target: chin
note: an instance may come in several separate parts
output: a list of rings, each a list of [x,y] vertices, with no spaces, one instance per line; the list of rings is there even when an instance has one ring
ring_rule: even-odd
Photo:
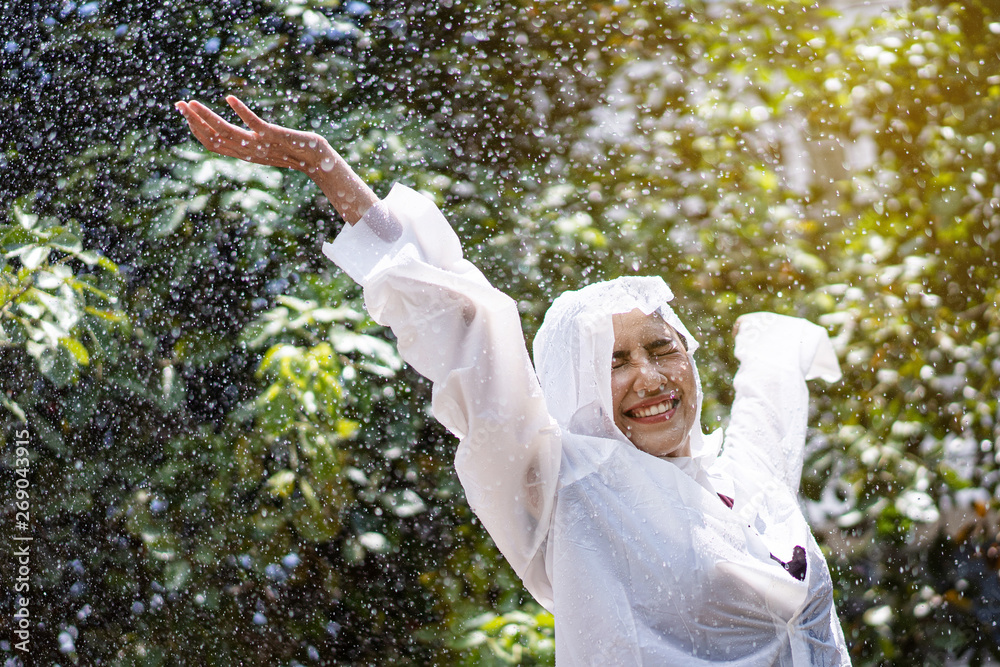
[[[633,443],[639,449],[644,452],[659,458],[670,458],[682,456],[688,456],[691,454],[687,451],[686,443]]]

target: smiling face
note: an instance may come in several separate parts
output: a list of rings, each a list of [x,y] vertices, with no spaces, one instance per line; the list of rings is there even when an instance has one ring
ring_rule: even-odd
[[[657,314],[646,315],[637,309],[630,312],[613,315],[615,341],[612,362],[612,396],[615,424],[638,449],[658,457],[690,456],[689,434],[697,418],[697,386],[692,365],[679,335]]]

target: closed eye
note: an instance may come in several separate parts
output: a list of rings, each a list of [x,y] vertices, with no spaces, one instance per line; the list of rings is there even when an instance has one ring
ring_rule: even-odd
[[[647,351],[651,356],[658,357],[666,356],[677,352],[679,348],[675,340],[669,339],[655,341],[645,347]]]
[[[643,346],[650,358],[661,358],[669,356],[676,353],[680,350],[676,340],[670,339],[659,339]],[[627,350],[613,351],[611,368],[612,366],[612,370],[623,368],[631,362],[631,355]]]

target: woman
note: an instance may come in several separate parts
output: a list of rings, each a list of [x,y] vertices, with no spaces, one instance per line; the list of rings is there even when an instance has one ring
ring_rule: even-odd
[[[515,302],[495,289],[462,255],[459,240],[432,202],[399,184],[380,202],[322,137],[265,123],[234,97],[227,100],[250,130],[231,125],[197,102],[177,103],[196,137],[212,151],[257,163],[298,169],[310,175],[349,224],[324,252],[364,287],[366,306],[374,319],[393,328],[402,357],[434,383],[432,406],[435,416],[460,439],[455,464],[469,503],[536,600],[555,613],[557,662],[569,665],[847,665],[849,660],[833,603],[831,579],[820,550],[802,516],[797,500],[808,407],[807,377],[840,378],[836,358],[823,329],[801,320],[762,313],[742,317],[736,341],[739,368],[732,416],[725,434],[703,435],[700,429],[702,394],[693,355],[698,345],[667,304],[673,296],[660,278],[634,277],[599,283],[558,297],[535,338],[535,372],[526,353]]]

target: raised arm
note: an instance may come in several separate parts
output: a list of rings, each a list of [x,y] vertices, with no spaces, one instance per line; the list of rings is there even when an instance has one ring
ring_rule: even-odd
[[[316,133],[298,131],[263,121],[235,96],[227,96],[226,101],[250,129],[243,129],[228,122],[198,101],[177,101],[174,106],[184,115],[193,134],[208,149],[219,154],[263,165],[290,168],[306,173],[320,188],[340,215],[353,226],[378,199],[374,193],[322,136]]]
[[[364,288],[365,304],[373,319],[392,328],[400,355],[416,370],[433,382],[432,412],[460,441],[454,462],[468,502],[525,585],[544,606],[553,598],[545,564],[545,546],[556,493],[562,448],[560,431],[548,410],[526,351],[516,302],[491,286],[481,272],[464,257],[458,237],[431,200],[398,183],[384,200],[373,206],[357,226],[345,227],[323,251]]]
[[[227,100],[250,130],[235,127],[198,102],[177,102],[196,137],[212,152],[266,165],[298,169],[313,178],[348,223],[333,242],[324,245],[324,252],[364,288],[366,306],[373,319],[392,328],[401,355],[412,367],[433,382],[432,412],[460,440],[455,465],[470,505],[537,600],[551,602],[552,594],[544,559],[561,458],[561,435],[547,408],[525,348],[516,302],[492,287],[480,271],[463,257],[460,240],[431,200],[399,184],[380,202],[321,136],[265,123],[234,97]]]
[[[741,364],[733,382],[735,394],[730,423],[725,433],[726,456],[734,457],[748,456],[763,464],[795,494],[799,490],[807,426],[809,396],[806,380],[820,378],[830,382],[839,380],[840,372],[836,355],[824,329],[805,320],[768,313],[752,313],[739,318],[735,354]]]

